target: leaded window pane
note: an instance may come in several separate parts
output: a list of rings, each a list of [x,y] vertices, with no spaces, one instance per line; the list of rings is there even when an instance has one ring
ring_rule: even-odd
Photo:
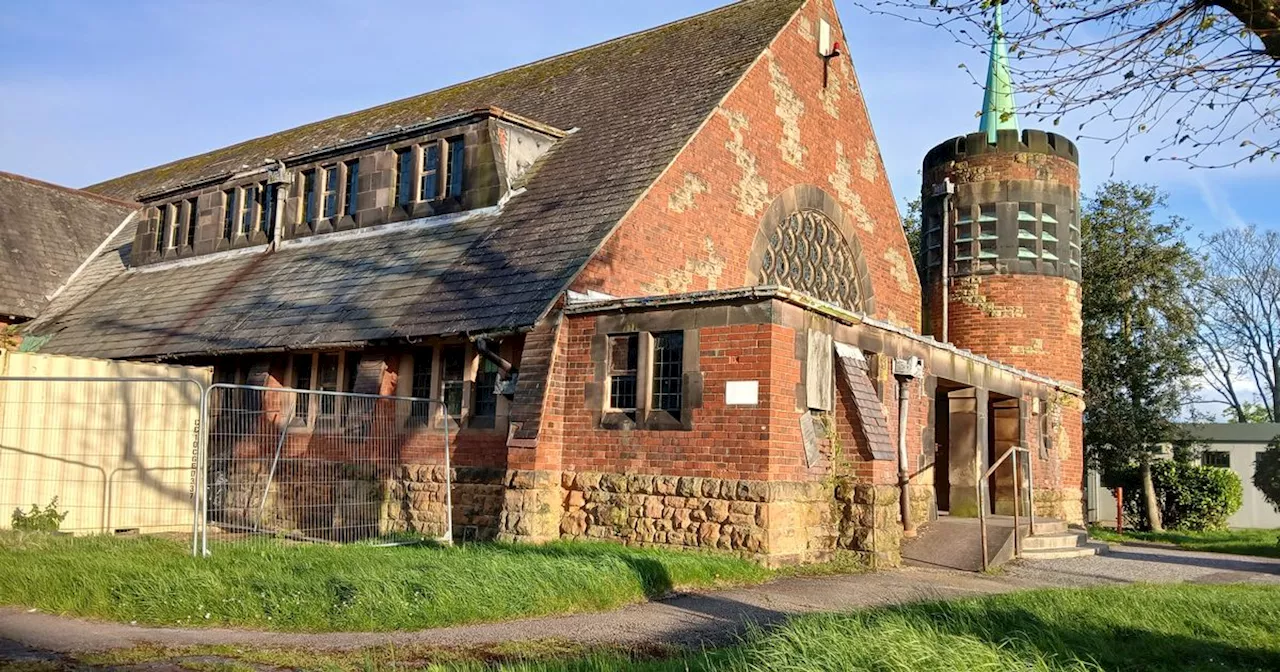
[[[475,384],[475,402],[474,415],[483,418],[492,418],[496,416],[497,396],[495,392],[499,372],[496,364],[486,358],[480,358]]]
[[[412,178],[412,153],[411,148],[403,148],[396,151],[396,191],[394,201],[396,205],[403,206],[407,205],[411,202],[412,194],[411,190]]]
[[[293,387],[299,390],[311,390],[313,367],[313,357],[309,354],[295,356],[293,361],[294,373]],[[310,393],[298,393],[295,402],[295,416],[305,422],[309,414]]]
[[[461,195],[463,190],[464,164],[464,150],[462,137],[447,139],[448,182],[447,197],[457,197]]]
[[[433,353],[431,348],[414,351],[410,396],[421,399],[426,399],[431,397]],[[417,419],[425,419],[429,417],[430,403],[426,401],[415,401],[411,403],[410,413],[411,417]]]
[[[784,286],[803,292],[823,301],[854,310],[861,308],[861,297],[858,288],[858,269],[855,254],[834,224],[826,215],[817,211],[805,210],[794,213],[781,222],[770,237],[769,246],[763,253],[760,274],[762,283]]]
[[[230,189],[224,192],[224,203],[225,207],[224,216],[224,221],[223,238],[229,240],[232,238],[235,228],[235,224],[237,216],[236,208],[237,202],[237,189]]]
[[[323,216],[330,219],[338,214],[338,183],[339,177],[336,165],[322,170],[325,176],[323,200],[324,205]]]
[[[317,381],[317,389],[323,391],[334,392],[338,391],[339,363],[339,356],[336,352],[331,354],[320,354]],[[318,395],[319,416],[329,416],[334,414],[335,403],[336,399],[331,395]]]
[[[359,160],[353,160],[346,163],[346,201],[344,205],[344,212],[348,215],[354,216],[357,212],[358,202]]]
[[[198,204],[197,199],[193,198],[186,201],[186,209],[187,219],[185,244],[189,246],[194,246],[196,238],[196,234],[198,221]]]
[[[241,223],[240,232],[242,236],[249,236],[253,230],[254,222],[254,205],[258,199],[258,190],[257,186],[249,186],[244,188],[243,194],[243,206],[241,216]]]
[[[275,224],[278,188],[275,184],[266,183],[261,189],[260,204],[257,227],[269,240],[273,237]]]
[[[433,142],[423,147],[422,154],[422,172],[419,191],[419,200],[430,201],[438,199],[439,183],[439,145]]]
[[[668,412],[676,418],[680,417],[682,406],[683,346],[683,331],[659,333],[654,335],[653,372],[653,408]]]
[[[304,222],[311,222],[316,219],[317,213],[316,172],[312,170],[303,173],[304,189]]]
[[[638,334],[633,334],[609,336],[610,408],[629,411],[636,409],[637,401]]]
[[[459,416],[462,412],[465,364],[465,346],[461,345],[445,346],[442,351],[442,385],[443,399],[448,413],[452,416]]]

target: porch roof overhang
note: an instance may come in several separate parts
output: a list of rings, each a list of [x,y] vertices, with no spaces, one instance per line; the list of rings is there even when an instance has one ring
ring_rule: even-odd
[[[971,362],[1058,390],[1069,395],[1082,398],[1084,393],[1078,386],[1012,366],[915,332],[907,328],[874,318],[863,313],[846,309],[785,286],[763,285],[723,290],[713,290],[627,298],[614,298],[566,304],[564,311],[567,315],[583,315],[607,313],[618,313],[770,300],[774,300],[793,305],[846,325],[861,325],[874,328],[923,345],[932,350],[947,353]]]

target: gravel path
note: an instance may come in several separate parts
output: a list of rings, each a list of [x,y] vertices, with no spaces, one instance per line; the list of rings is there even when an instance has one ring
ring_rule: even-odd
[[[1280,560],[1113,545],[1109,555],[1012,564],[997,576],[936,569],[915,568],[847,576],[785,579],[759,586],[708,593],[694,593],[633,605],[607,613],[584,614],[408,632],[297,634],[228,629],[151,628],[70,618],[0,607],[0,660],[42,652],[65,653],[101,650],[147,644],[167,646],[212,645],[217,644],[345,650],[388,644],[403,645],[467,646],[528,639],[556,639],[598,645],[629,645],[653,643],[696,645],[724,643],[743,631],[749,623],[768,625],[795,614],[843,610],[932,599],[945,599],[1045,587],[1114,585],[1134,582],[1261,583],[1280,585]]]

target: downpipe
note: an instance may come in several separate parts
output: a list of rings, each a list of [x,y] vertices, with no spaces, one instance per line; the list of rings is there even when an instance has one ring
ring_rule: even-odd
[[[915,526],[910,514],[910,485],[909,462],[907,446],[907,432],[910,394],[909,389],[911,378],[899,375],[898,380],[899,399],[898,420],[898,451],[900,502],[901,515],[904,537],[911,538],[916,536]]]
[[[923,361],[916,356],[905,359],[894,359],[893,364],[893,373],[898,384],[898,468],[900,496],[900,512],[904,537],[911,538],[916,536],[915,526],[910,514],[911,505],[909,460],[907,442],[910,394],[910,385],[912,381],[923,377]]]

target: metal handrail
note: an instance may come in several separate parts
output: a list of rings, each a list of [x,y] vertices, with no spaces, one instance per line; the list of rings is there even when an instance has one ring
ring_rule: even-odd
[[[1013,517],[1014,557],[1021,557],[1020,519],[1019,514],[1022,502],[1020,487],[1021,483],[1018,453],[1026,453],[1024,463],[1028,478],[1027,489],[1029,520],[1029,535],[1035,535],[1034,497],[1033,492],[1034,486],[1030,450],[1021,446],[1010,446],[978,480],[978,507],[983,571],[988,569],[990,560],[987,539],[986,511],[987,503],[987,482],[990,477],[1006,460],[1012,457],[1013,467],[1014,509]]]

